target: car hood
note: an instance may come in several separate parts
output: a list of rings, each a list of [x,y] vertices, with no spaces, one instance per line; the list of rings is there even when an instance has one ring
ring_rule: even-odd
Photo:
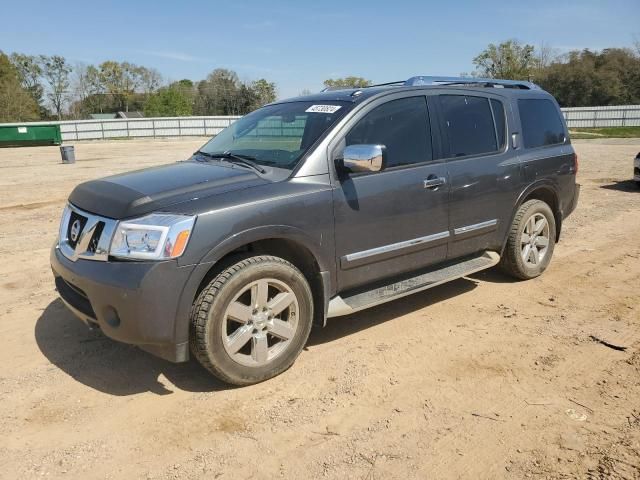
[[[271,182],[244,168],[190,161],[149,168],[82,183],[73,190],[69,198],[70,203],[83,210],[99,215],[116,219],[122,219],[141,215],[165,208],[177,203],[259,185]]]

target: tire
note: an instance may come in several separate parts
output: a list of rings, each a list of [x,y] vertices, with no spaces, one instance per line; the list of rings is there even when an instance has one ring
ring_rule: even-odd
[[[555,246],[556,230],[555,218],[549,204],[536,199],[527,201],[519,207],[514,218],[500,264],[500,268],[509,275],[522,280],[532,279],[542,274],[549,264],[551,260]]]
[[[292,365],[306,343],[312,326],[313,312],[312,294],[306,278],[295,266],[281,258],[270,256],[254,256],[240,261],[222,271],[204,288],[194,303],[191,314],[190,344],[192,353],[207,370],[224,382],[240,386],[254,384],[276,376]]]

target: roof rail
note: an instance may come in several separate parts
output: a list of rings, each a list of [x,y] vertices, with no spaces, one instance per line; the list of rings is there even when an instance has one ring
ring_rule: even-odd
[[[364,87],[338,86],[325,87],[321,92],[356,89],[358,90],[375,87],[390,86],[414,86],[437,85],[447,86],[464,85],[471,85],[483,87],[502,88],[509,88],[531,90],[541,90],[541,87],[534,83],[527,81],[486,78],[464,77],[426,76],[415,76],[403,81],[398,81],[375,84]]]
[[[350,86],[331,86],[323,88],[320,92],[354,89],[358,89],[375,87],[388,86],[396,85],[401,86],[407,83],[405,82],[407,81],[401,80],[399,81],[389,82],[364,86],[360,87]]]
[[[542,89],[534,83],[526,81],[485,78],[461,77],[422,76],[414,76],[404,82],[404,86],[437,85],[475,85],[487,87],[502,88],[510,88],[536,90]]]

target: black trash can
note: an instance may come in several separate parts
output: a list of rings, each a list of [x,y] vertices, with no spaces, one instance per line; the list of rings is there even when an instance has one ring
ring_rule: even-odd
[[[75,163],[75,159],[74,146],[60,146],[60,148],[62,159],[62,163],[64,164],[68,164]]]

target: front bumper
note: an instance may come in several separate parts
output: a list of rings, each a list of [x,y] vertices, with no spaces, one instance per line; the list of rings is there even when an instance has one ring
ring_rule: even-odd
[[[184,324],[184,308],[180,308],[183,291],[195,266],[179,266],[175,260],[156,262],[110,261],[102,262],[80,259],[74,262],[67,259],[55,245],[51,252],[51,265],[59,295],[72,312],[89,325],[98,326],[108,337],[121,342],[137,345],[144,350],[173,362],[188,361],[188,339],[179,338],[177,324]]]

